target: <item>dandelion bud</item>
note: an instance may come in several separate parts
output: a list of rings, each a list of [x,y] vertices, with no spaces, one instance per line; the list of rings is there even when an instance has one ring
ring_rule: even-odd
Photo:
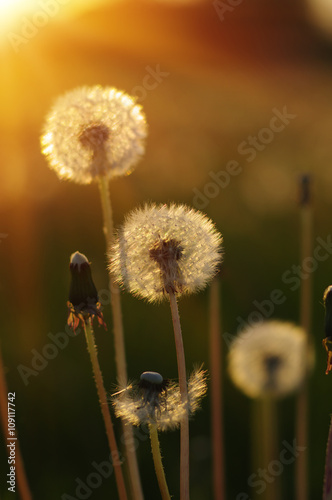
[[[90,318],[94,318],[95,314],[98,318],[99,323],[106,327],[100,308],[99,300],[97,290],[94,284],[92,277],[90,264],[85,255],[78,252],[71,254],[70,261],[71,282],[70,286],[68,307],[69,311],[68,323],[73,329],[75,331],[80,321],[83,323]]]
[[[109,178],[130,173],[144,152],[144,141],[147,134],[146,120],[140,105],[136,104],[134,98],[114,88],[108,87],[95,86],[77,88],[59,97],[48,115],[41,140],[42,152],[46,155],[51,169],[55,170],[61,179],[68,179],[81,184],[87,184],[101,176]]]
[[[323,345],[327,352],[327,362],[326,375],[332,370],[332,286],[329,286],[325,291],[323,297],[325,308],[325,337],[323,340]]]
[[[171,291],[178,295],[192,293],[201,290],[214,275],[221,260],[221,246],[222,238],[215,228],[213,223],[202,213],[181,205],[148,205],[131,213],[127,218],[122,228],[119,232],[117,240],[110,255],[110,269],[116,280],[127,288],[131,292],[150,301],[160,301]]]
[[[229,355],[229,373],[233,383],[248,396],[253,398],[271,396],[278,397],[283,396],[301,387],[311,361],[307,349],[306,335],[303,329],[291,323],[273,320],[260,323],[241,332],[231,345]]]
[[[206,377],[206,371],[200,369],[193,372],[188,381],[188,399],[184,402],[181,398],[180,390],[178,384],[162,377],[162,375],[156,372],[145,372],[141,374],[140,381],[129,385],[128,387],[119,391],[113,395],[113,403],[115,410],[116,416],[122,418],[128,423],[138,426],[142,424],[149,425],[155,425],[158,430],[165,431],[174,429],[178,427],[186,414],[193,415],[195,411],[199,408],[200,402],[207,390]]]

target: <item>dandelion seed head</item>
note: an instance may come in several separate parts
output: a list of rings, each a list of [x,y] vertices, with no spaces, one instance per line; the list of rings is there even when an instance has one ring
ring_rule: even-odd
[[[170,290],[179,295],[193,293],[203,289],[214,276],[221,261],[221,248],[222,238],[212,222],[202,213],[183,205],[156,205],[152,204],[134,211],[128,216],[123,226],[120,230],[115,244],[110,254],[110,271],[118,282],[132,293],[151,302],[162,300]]]
[[[229,373],[234,384],[248,396],[254,398],[270,396],[278,397],[286,395],[298,389],[303,381],[311,362],[308,352],[306,335],[303,329],[291,323],[274,320],[263,322],[248,328],[241,332],[231,345],[229,355]]]
[[[136,104],[134,98],[114,88],[97,86],[89,87],[84,86],[74,89],[59,97],[48,114],[41,139],[42,152],[47,157],[50,168],[54,170],[61,179],[67,179],[82,184],[88,184],[101,175],[105,175],[109,178],[129,174],[133,169],[145,151],[144,141],[147,134],[147,129],[145,116],[140,105]]]
[[[179,386],[176,382],[165,379],[158,372],[143,372],[138,383],[133,383],[124,390],[123,389],[114,395],[113,402],[116,416],[121,418],[128,423],[136,426],[143,425],[155,425],[159,431],[173,430],[179,427],[181,422],[186,415],[192,416],[199,407],[202,398],[205,394],[207,389],[206,378],[206,371],[199,369],[194,372],[190,377],[188,381],[188,399],[184,402],[182,401]]]

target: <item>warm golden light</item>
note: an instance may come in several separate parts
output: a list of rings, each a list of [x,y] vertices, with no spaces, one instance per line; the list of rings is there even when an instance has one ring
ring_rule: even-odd
[[[36,8],[37,4],[35,0],[0,0],[0,28],[8,27],[9,28],[11,24],[17,20],[20,16],[25,15],[29,12]]]
[[[331,0],[307,0],[308,7],[313,20],[321,29],[331,37],[332,35],[332,4]]]

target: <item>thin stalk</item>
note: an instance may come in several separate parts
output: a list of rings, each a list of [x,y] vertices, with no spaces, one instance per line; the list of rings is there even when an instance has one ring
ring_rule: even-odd
[[[188,398],[185,357],[181,328],[178,306],[174,292],[169,291],[169,297],[174,331],[177,360],[180,392],[183,404],[187,404]],[[189,493],[189,422],[188,413],[187,413],[181,423],[180,432],[180,500],[189,500],[190,496]]]
[[[102,415],[103,417],[107,436],[113,462],[114,472],[120,500],[127,500],[127,495],[121,466],[121,462],[110,414],[109,409],[108,401],[98,360],[93,329],[89,317],[85,322],[85,327],[84,327],[87,346],[91,361]]]
[[[300,253],[300,262],[303,263],[307,258],[312,256],[312,209],[310,195],[310,178],[304,175],[301,180],[300,219],[301,232]],[[306,377],[297,397],[296,410],[296,439],[300,446],[307,447],[308,437],[308,377]],[[312,292],[312,273],[308,272],[306,279],[301,279],[300,302],[300,323],[307,335],[307,347],[309,348],[312,311],[312,302],[311,298]],[[296,472],[296,500],[308,500],[308,455],[306,449],[297,459],[295,464]]]
[[[120,290],[110,273],[109,276],[109,286],[111,294],[110,298],[113,320],[115,358],[118,382],[121,387],[126,385],[128,380],[125,350],[124,334],[121,305]],[[126,455],[128,466],[132,495],[135,500],[143,500],[143,494],[135,447],[132,425],[122,422],[123,434],[125,436],[124,443],[126,450]],[[113,222],[112,208],[110,198],[108,178],[104,177],[99,177],[99,188],[101,200],[103,216],[103,229],[106,242],[107,252],[109,252],[112,246],[114,229]]]
[[[10,436],[8,430],[8,390],[5,377],[1,350],[0,352],[0,403],[1,421],[3,429],[3,433],[7,444],[11,441],[15,441],[15,475],[20,496],[22,500],[32,500],[32,496],[27,479],[22,456],[18,439],[16,436]],[[6,449],[10,450],[6,445]]]
[[[331,479],[332,475],[332,416],[330,420],[328,439],[326,451],[326,457],[325,466],[324,479],[323,496],[323,500],[332,500],[332,483]]]
[[[250,402],[250,436],[251,442],[250,451],[251,467],[251,471],[256,471],[262,467],[263,462],[263,452],[261,443],[262,435],[261,413],[261,409],[260,407],[261,401],[257,399],[252,399]],[[252,489],[251,496],[252,500],[262,500],[261,495],[257,491],[257,489]]]
[[[259,401],[261,412],[261,436],[260,438],[262,446],[262,464],[263,469],[267,469],[271,463],[276,460],[277,454],[277,434],[276,403],[274,399],[273,399],[267,397]],[[262,496],[267,500],[276,500],[280,499],[280,482],[278,476],[274,476],[272,481],[266,484],[266,488]]]
[[[162,498],[162,500],[171,500],[171,496],[170,496],[167,484],[163,466],[158,435],[157,427],[154,425],[150,425],[149,429],[150,433],[150,437],[152,454],[157,478]]]
[[[221,338],[219,284],[218,278],[215,278],[211,285],[210,300],[210,364],[211,386],[211,413],[212,435],[213,472],[214,500],[223,500],[225,496],[224,454],[223,445],[223,422],[222,399],[222,372],[221,368],[222,348]]]

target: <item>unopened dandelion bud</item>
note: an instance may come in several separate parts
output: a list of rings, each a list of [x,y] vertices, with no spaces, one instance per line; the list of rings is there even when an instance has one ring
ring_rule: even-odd
[[[311,201],[311,186],[312,180],[310,175],[308,174],[302,174],[299,180],[299,202],[300,206],[306,206],[310,205]]]
[[[75,251],[70,258],[70,265],[71,279],[68,305],[69,311],[68,324],[75,330],[81,320],[83,324],[85,320],[91,319],[96,315],[100,324],[106,326],[103,320],[103,316],[101,312],[97,290],[93,281],[92,277],[90,264],[85,255]]]
[[[47,117],[41,140],[42,151],[48,159],[50,168],[54,170],[61,179],[67,179],[82,184],[88,184],[103,176],[109,179],[118,176],[129,174],[134,168],[145,151],[144,143],[147,132],[145,116],[140,105],[136,104],[135,99],[121,91],[111,87],[94,86],[77,88],[59,97]]]
[[[327,362],[326,375],[332,370],[332,285],[326,288],[324,293],[323,298],[325,309],[325,337],[323,340],[323,346],[325,347],[327,354]]]
[[[92,278],[91,269],[90,264],[85,256],[78,252],[71,255],[70,262],[71,281],[69,295],[69,300],[73,306],[78,307],[83,311],[91,305],[95,305],[98,301],[98,294]]]

